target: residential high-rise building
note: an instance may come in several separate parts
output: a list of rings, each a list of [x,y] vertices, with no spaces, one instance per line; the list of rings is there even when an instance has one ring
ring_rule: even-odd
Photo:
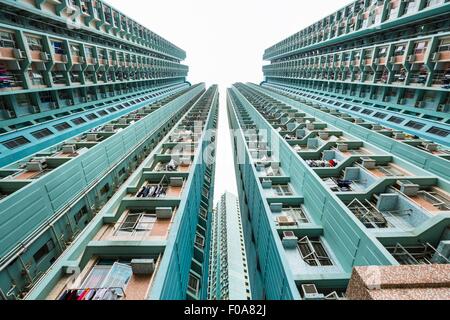
[[[6,299],[94,300],[189,299],[195,300],[207,298],[207,284],[209,265],[209,250],[213,184],[214,184],[215,133],[218,111],[218,89],[215,85],[205,91],[202,84],[189,91],[191,97],[178,112],[170,117],[168,105],[152,112],[137,123],[154,120],[153,125],[168,123],[147,141],[151,145],[140,151],[136,162],[129,162],[112,169],[116,174],[103,180],[96,192],[85,198],[71,210],[53,217],[52,223],[46,223],[37,230],[20,228],[31,233],[30,238],[38,231],[42,234],[36,237],[27,250],[15,253],[17,262],[10,264],[2,275],[2,293]],[[107,143],[119,144],[123,139],[105,138],[102,132],[98,135],[105,139],[99,152],[121,149]],[[83,166],[84,162],[76,158],[68,161],[67,166]],[[67,185],[54,177],[55,184],[58,180],[62,189],[75,182],[75,175]],[[94,196],[108,197],[100,204],[94,201]],[[131,130],[135,131],[134,125],[125,126],[124,133]],[[65,177],[64,166],[55,170]],[[61,193],[61,189],[55,188],[54,193]],[[146,132],[145,126],[137,132]],[[153,118],[160,111],[161,117]],[[127,140],[133,137],[130,132]],[[31,264],[23,266],[21,262]],[[91,157],[91,162],[98,162]],[[81,144],[89,142],[81,140]]]
[[[392,298],[404,288],[411,288],[401,292],[412,297],[447,298],[448,282],[441,277],[448,273],[450,260],[450,128],[450,46],[449,19],[450,5],[449,1],[390,1],[356,1],[267,49],[263,58],[271,63],[263,67],[265,79],[260,85],[238,83],[228,90],[227,102],[231,127],[236,130],[233,140],[239,195],[253,299],[291,299]],[[398,291],[384,290],[390,285]],[[424,289],[413,292],[421,283]],[[432,290],[436,285],[446,289]],[[402,274],[412,275],[404,280]]]
[[[218,88],[213,86],[206,90],[204,84],[190,85],[186,80],[188,67],[180,63],[186,56],[184,51],[102,1],[1,1],[0,22],[0,299],[53,299],[66,297],[76,289],[105,289],[95,298],[156,299],[205,299],[207,295],[210,229],[214,178],[215,130],[217,124]],[[87,297],[94,298],[92,290]]]
[[[255,299],[344,299],[355,266],[373,266],[368,283],[385,284],[395,272],[375,267],[428,264],[448,264],[443,267],[429,270],[449,270],[450,256],[450,184],[447,178],[450,162],[438,152],[433,153],[420,148],[421,140],[407,137],[401,140],[391,135],[392,129],[345,113],[320,102],[312,103],[300,96],[269,87],[237,83],[228,92],[228,107],[231,127],[237,131],[233,138],[234,152],[252,295]],[[383,291],[384,297],[388,297],[389,291]],[[373,126],[380,126],[379,130],[374,130]]]
[[[240,211],[239,201],[237,197],[231,193],[227,192],[221,196],[212,215],[210,259],[210,275],[209,294],[208,299],[213,300],[250,300],[251,298],[249,274],[248,275],[244,237]]]

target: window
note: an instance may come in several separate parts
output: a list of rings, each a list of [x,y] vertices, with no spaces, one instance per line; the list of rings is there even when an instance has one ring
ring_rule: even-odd
[[[125,289],[131,278],[132,274],[132,269],[129,265],[117,262],[112,263],[104,263],[100,262],[100,263],[93,267],[91,271],[84,281],[82,287],[83,288],[120,288]]]
[[[401,56],[405,54],[406,46],[405,44],[401,44],[396,46],[394,52],[394,56]]]
[[[415,129],[419,130],[423,128],[425,125],[425,124],[414,121],[409,121],[405,126]]]
[[[196,276],[191,273],[189,274],[188,285],[188,292],[189,292],[194,295],[197,296],[200,288],[200,279]]]
[[[110,188],[108,183],[104,185],[100,191],[100,193],[102,196],[109,192]]]
[[[101,110],[97,112],[99,113],[98,114],[101,116],[107,115],[108,114],[105,110]]]
[[[89,120],[93,120],[98,118],[98,117],[97,115],[92,113],[92,114],[85,115],[87,116],[85,117]]]
[[[42,139],[49,136],[53,135],[53,134],[49,129],[45,128],[45,129],[40,130],[30,133],[37,139]]]
[[[414,51],[415,54],[423,54],[425,53],[427,49],[428,43],[427,41],[420,41],[422,42],[418,42],[415,44]]]
[[[0,31],[0,47],[7,48],[15,48],[16,46],[14,34],[10,32]]]
[[[388,121],[393,122],[399,124],[405,120],[404,118],[396,117],[397,116],[392,116],[392,117],[388,119]]]
[[[59,131],[63,131],[68,129],[72,127],[66,122],[65,122],[58,124],[53,127]]]
[[[50,251],[54,249],[54,244],[53,240],[49,240],[46,244],[39,249],[33,256],[33,260],[34,259],[36,263],[38,263],[46,256],[50,253]]]
[[[80,117],[81,118],[78,118],[71,120],[75,125],[80,125],[86,122],[86,120],[84,120],[84,119]]]
[[[123,168],[118,172],[118,176],[121,177],[125,175],[126,174],[126,170],[127,169]]]
[[[39,38],[33,37],[28,35],[26,36],[29,48],[32,51],[44,51],[43,49],[42,40]]]
[[[62,41],[51,40],[52,48],[55,54],[65,54],[64,46]]]
[[[6,148],[11,149],[15,149],[20,147],[26,144],[30,143],[30,141],[24,137],[22,136],[16,138],[2,142],[2,143]]]
[[[74,44],[70,44],[70,49],[73,56],[80,56],[80,50],[79,46]]]
[[[151,214],[144,212],[135,213],[131,212],[127,216],[120,226],[115,235],[122,235],[126,236],[131,235],[136,235],[144,233],[151,231],[157,219],[155,214]]]
[[[373,111],[368,109],[364,109],[362,112],[362,114],[364,114],[369,115],[373,113]]]
[[[316,238],[309,239],[307,236],[298,241],[298,249],[303,259],[308,265],[313,266],[332,266],[333,264],[326,251],[320,239]]]
[[[433,127],[426,132],[443,137],[447,137],[450,133],[450,130],[445,129],[436,127]]]
[[[282,212],[284,214],[293,218],[293,219],[299,223],[309,223],[309,221],[301,207],[283,207]]]
[[[448,39],[443,39],[441,40],[438,48],[438,52],[441,52],[450,51],[450,38],[446,38]]]
[[[274,185],[272,188],[278,197],[279,196],[289,196],[293,195],[293,193],[288,185]]]
[[[84,216],[88,213],[86,206],[85,206],[77,212],[74,216],[74,221],[75,219],[76,224],[80,224],[79,223]]]
[[[92,47],[85,47],[85,54],[87,58],[93,58],[94,54],[94,51]]]
[[[112,108],[108,108],[107,110],[112,113],[117,111],[115,108],[111,107]]]
[[[377,112],[374,116],[374,117],[382,119],[386,117],[388,115],[380,112]]]
[[[195,243],[198,247],[203,248],[204,248],[205,243],[205,239],[202,235],[198,234],[196,234],[195,241]]]

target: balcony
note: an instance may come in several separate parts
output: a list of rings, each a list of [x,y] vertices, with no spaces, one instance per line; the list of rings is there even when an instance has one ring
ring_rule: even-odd
[[[383,193],[375,195],[369,200],[366,199],[362,200],[355,199],[348,204],[347,206],[354,215],[364,224],[366,228],[373,229],[385,229],[405,231],[410,231],[419,226],[430,218],[430,217],[424,210],[413,203],[405,196],[390,189],[389,188],[390,193]]]
[[[375,184],[378,179],[365,170],[359,167],[346,167],[344,172],[337,176],[326,177],[322,177],[322,179],[327,186],[331,191],[336,192],[366,192],[369,188]]]
[[[398,243],[394,246],[387,246],[386,248],[398,262],[402,265],[416,265],[423,264],[427,265],[432,264],[449,264],[450,262],[448,254],[449,250],[447,245],[446,254],[435,248],[432,244],[428,243],[424,243],[416,245],[403,245]],[[442,250],[443,252],[444,250],[443,245]]]
[[[304,224],[310,223],[310,219],[307,214],[303,206],[299,205],[292,204],[274,203],[270,204],[271,211],[273,215],[277,227],[283,229],[296,228]]]
[[[150,256],[146,257],[135,257],[137,258],[124,257],[113,263],[108,257],[92,257],[86,265],[81,267],[81,275],[71,280],[68,275],[64,275],[57,283],[46,299],[51,300],[80,301],[123,300],[145,300],[147,294],[151,289],[155,276],[158,271],[160,261],[160,257],[156,256]]]
[[[157,161],[152,165],[150,167],[150,171],[159,172],[165,172],[169,173],[171,172],[188,173],[190,169],[192,163],[192,159],[164,159],[166,160]]]
[[[128,194],[128,197],[134,197],[140,199],[147,199],[145,198],[154,199],[177,198],[181,198],[181,196],[185,182],[183,177],[168,177],[165,175],[157,181],[159,177],[155,177],[144,182],[137,192],[133,188],[128,191],[133,192]]]
[[[394,190],[405,196],[413,203],[432,215],[440,214],[443,211],[450,211],[450,194],[442,189],[432,184],[426,184],[419,181],[411,181],[409,180],[398,180],[393,187]]]
[[[324,238],[320,236],[298,236],[291,231],[284,231],[282,237],[282,242],[287,260],[295,280],[307,278],[310,280],[315,278],[324,280],[329,275],[340,273],[342,270]]]

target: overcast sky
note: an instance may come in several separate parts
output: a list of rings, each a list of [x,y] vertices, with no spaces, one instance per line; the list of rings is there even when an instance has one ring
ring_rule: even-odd
[[[188,79],[192,83],[204,82],[208,85],[216,83],[220,85],[222,102],[220,115],[216,182],[216,197],[227,190],[232,192],[236,191],[232,161],[231,146],[228,131],[225,103],[225,88],[235,82],[259,82],[263,81],[262,66],[262,56],[265,49],[350,3],[352,0],[316,0],[309,2],[298,0],[163,0],[156,1],[148,0],[104,0],[119,10],[181,48],[187,52],[187,58],[183,63],[188,65],[190,69]]]

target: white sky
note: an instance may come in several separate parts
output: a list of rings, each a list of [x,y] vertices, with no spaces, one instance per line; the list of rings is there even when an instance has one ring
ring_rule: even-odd
[[[187,52],[187,58],[183,63],[188,65],[190,69],[188,79],[192,83],[204,82],[208,85],[218,83],[221,90],[221,98],[216,179],[216,198],[226,190],[236,193],[235,179],[231,146],[228,130],[225,99],[225,88],[235,82],[253,82],[258,83],[263,80],[262,67],[263,63],[262,58],[265,49],[350,3],[352,0],[316,0],[312,1],[290,0],[163,0],[156,1],[145,0],[104,0],[140,23],[173,43]]]

